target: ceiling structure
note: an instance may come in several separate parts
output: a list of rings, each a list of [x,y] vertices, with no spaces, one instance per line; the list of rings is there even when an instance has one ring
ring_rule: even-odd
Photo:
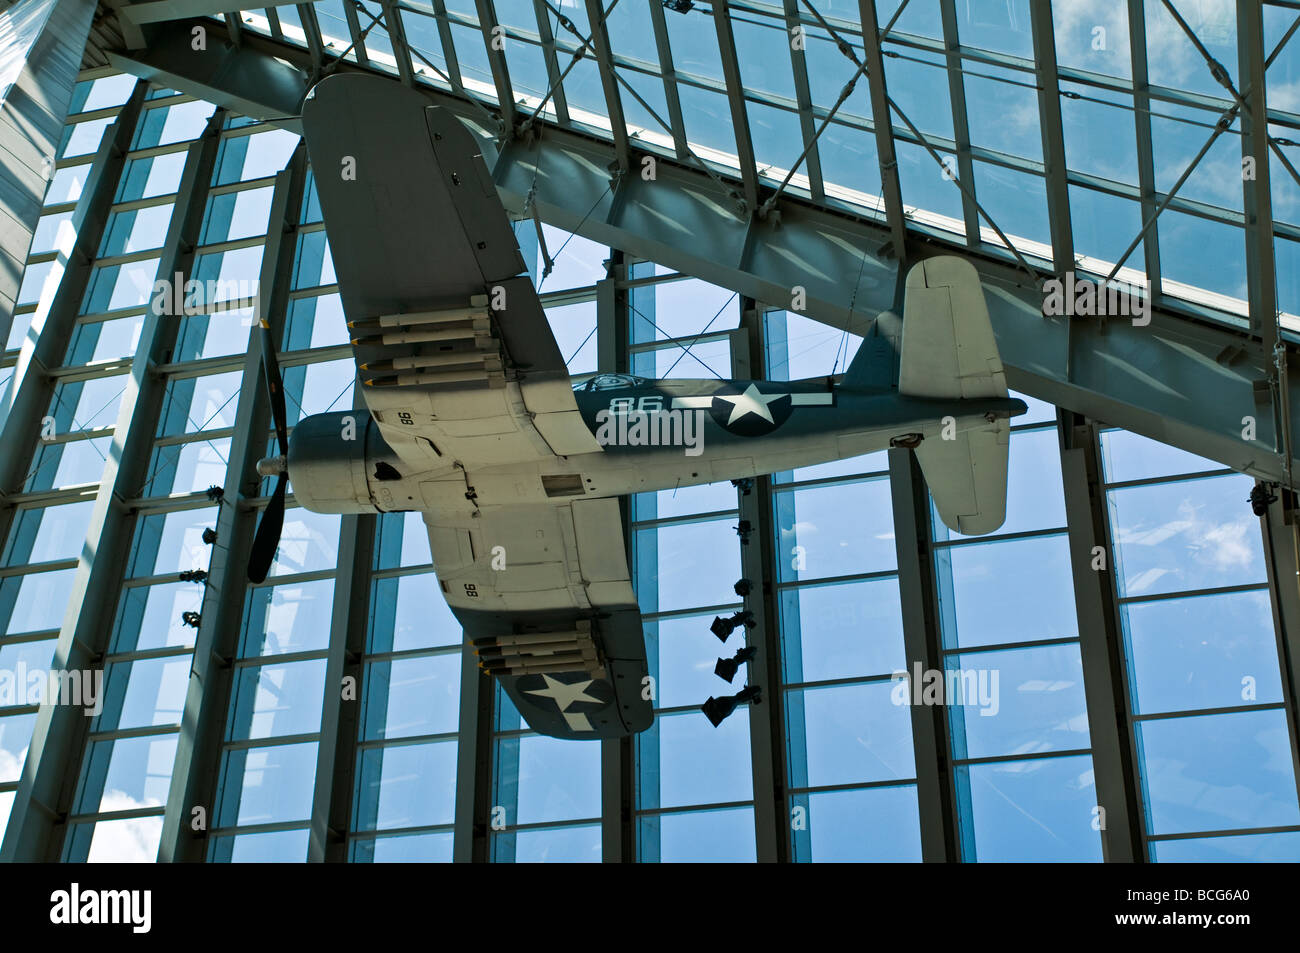
[[[817,375],[793,345],[812,321],[860,333],[879,310],[895,307],[902,267],[936,252],[961,252],[981,270],[1012,386],[1061,406],[1038,406],[1012,437],[1018,521],[995,540],[935,535],[925,483],[905,450],[872,473],[765,479],[661,511],[659,500],[633,499],[629,556],[645,573],[637,592],[657,611],[647,637],[671,647],[676,633],[703,630],[735,576],[770,581],[775,595],[758,606],[756,678],[787,704],[765,704],[728,722],[732,734],[668,737],[700,721],[683,665],[664,658],[661,734],[601,747],[585,790],[602,859],[671,859],[669,822],[737,817],[756,858],[807,859],[809,834],[794,835],[785,812],[902,789],[919,819],[917,857],[991,860],[1031,839],[968,816],[992,773],[1037,785],[1004,802],[1022,807],[1106,806],[1077,858],[1177,860],[1207,845],[1255,844],[1268,857],[1296,849],[1298,594],[1290,499],[1274,500],[1257,536],[1245,500],[1253,481],[1166,446],[1154,470],[1130,428],[1268,479],[1286,480],[1273,416],[1290,406],[1271,342],[1293,312],[1294,162],[1283,105],[1294,78],[1290,3],[1238,24],[1231,4],[1176,0],[1187,26],[1231,77],[1267,65],[1267,83],[1232,81],[1245,100],[1269,89],[1266,187],[1243,176],[1240,109],[1187,176],[1183,173],[1233,104],[1163,2],[876,4],[876,39],[865,45],[858,25],[871,3],[789,3],[680,10],[624,0],[602,10],[549,3],[345,4],[342,1],[215,14],[210,4],[59,2],[91,37],[64,125],[47,135],[64,182],[85,173],[74,203],[52,184],[40,221],[75,221],[76,242],[33,241],[26,276],[67,261],[56,293],[23,298],[7,358],[15,374],[0,460],[0,589],[28,593],[24,613],[0,600],[0,649],[43,653],[67,670],[135,671],[138,685],[163,666],[185,697],[93,723],[65,705],[0,709],[0,753],[28,751],[0,775],[0,859],[93,859],[118,831],[156,825],[146,852],[164,859],[247,859],[240,847],[279,839],[278,858],[351,859],[430,836],[456,859],[528,857],[551,816],[523,818],[511,830],[489,833],[492,806],[524,789],[522,728],[495,711],[457,627],[429,621],[433,600],[417,602],[422,642],[401,663],[435,668],[460,690],[406,694],[422,728],[396,729],[398,706],[364,727],[328,684],[387,685],[397,621],[367,618],[403,581],[427,600],[433,567],[402,535],[402,514],[315,520],[298,510],[300,540],[324,540],[265,587],[243,586],[243,556],[268,487],[259,485],[268,411],[259,381],[260,343],[245,348],[230,324],[234,306],[194,317],[194,325],[108,295],[142,275],[249,274],[264,288],[271,322],[282,321],[304,415],[351,394],[353,373],[341,310],[329,312],[328,240],[297,138],[244,117],[292,128],[311,82],[334,70],[374,70],[420,87],[481,135],[493,176],[513,211],[578,234],[519,228],[528,255],[558,262],[547,303],[594,311],[586,369],[653,373],[697,330],[735,377]],[[887,670],[786,655],[814,645],[816,616],[800,613],[837,592],[857,609],[892,602],[864,597],[864,573],[897,595],[898,620],[852,615],[927,669],[940,670],[975,648],[1071,707],[1008,708],[998,746],[967,748],[994,721],[928,706],[870,708],[865,695]],[[1042,279],[1072,268],[1103,277],[1164,205],[1117,277],[1159,276],[1151,322],[1044,317]],[[900,761],[913,765],[882,780],[809,770],[831,735],[803,722],[826,699],[884,728],[906,717]],[[822,526],[852,560],[802,572],[777,549]],[[172,576],[170,541],[211,528],[202,586]],[[395,778],[415,790],[426,821],[365,818]],[[71,389],[96,410],[48,449],[37,433]],[[103,802],[109,752],[126,776],[114,784],[162,785],[159,803]],[[323,673],[249,707],[226,702],[284,669]],[[295,804],[273,816],[226,816],[245,783]],[[700,797],[661,798],[670,765],[709,764]],[[191,621],[127,616],[187,586]],[[278,647],[263,651],[263,609],[297,606],[303,626],[277,626]],[[1216,799],[1249,817],[1170,816]],[[1262,690],[1246,699],[1231,676],[1244,655]],[[1070,727],[1027,756],[1018,731]],[[1013,576],[1012,604],[968,571]],[[32,592],[56,591],[51,613],[26,613]],[[192,805],[212,805],[214,826],[194,834]],[[1208,671],[1230,691],[1211,699],[1197,677]],[[444,754],[419,771],[396,752]],[[1145,635],[1168,636],[1163,655],[1141,654]],[[675,551],[685,572],[661,579],[664,553]],[[130,254],[101,237],[141,236]],[[743,547],[733,524],[746,520],[756,541]],[[741,291],[709,318],[728,293],[685,274]],[[1098,572],[1096,553],[1112,553],[1114,572]],[[209,471],[166,460],[216,459]],[[849,841],[849,826],[815,825]]]
[[[1294,264],[1300,262],[1300,111],[1299,6],[1288,4],[1142,2],[786,0],[785,4],[444,0],[422,3],[334,0],[225,12],[213,0],[150,0],[100,6],[88,57],[292,129],[300,100],[313,81],[333,71],[364,68],[425,89],[480,131],[497,182],[511,207],[779,306],[798,307],[827,324],[860,331],[880,311],[896,306],[900,262],[958,249],[981,268],[1011,385],[1027,393],[1196,452],[1265,479],[1290,483],[1295,441],[1279,439],[1292,415],[1284,341],[1300,307]],[[1044,317],[1042,280],[1069,271],[1115,280],[1150,304],[1149,324],[1122,319]]]

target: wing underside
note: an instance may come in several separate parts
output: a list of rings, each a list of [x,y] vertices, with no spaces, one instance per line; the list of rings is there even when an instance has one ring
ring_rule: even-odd
[[[329,77],[314,87],[303,107],[303,126],[365,400],[390,446],[419,465],[435,460],[490,464],[600,451],[578,414],[565,364],[526,269],[512,228],[474,137],[454,114],[391,80],[354,74]],[[413,437],[423,442],[412,451]]]
[[[647,672],[640,612],[629,580],[618,502],[610,498],[551,504],[487,507],[463,525],[439,520],[438,514],[426,514],[435,568],[442,590],[485,671],[498,678],[518,710],[532,728],[547,735],[572,738],[618,737],[646,729],[652,720],[651,702],[642,695]]]

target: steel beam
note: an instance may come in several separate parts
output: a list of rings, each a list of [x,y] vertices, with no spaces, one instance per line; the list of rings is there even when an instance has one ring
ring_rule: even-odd
[[[494,682],[479,667],[471,646],[466,640],[462,649],[462,670],[458,727],[457,772],[453,836],[453,859],[457,862],[487,863],[490,858],[490,824],[493,804],[493,758]]]
[[[32,317],[31,330],[24,341],[4,395],[5,410],[0,442],[8,450],[0,456],[0,499],[22,493],[42,428],[42,419],[52,399],[58,380],[51,373],[64,364],[81,306],[112,205],[116,189],[147,91],[147,84],[139,83],[102,139],[71,220],[71,230],[60,238],[55,268],[63,273],[52,277],[59,285],[51,299],[42,303]],[[0,538],[6,537],[14,507],[7,502],[0,504]]]
[[[637,861],[635,797],[636,741],[631,738],[601,740],[602,860],[607,863],[632,863]],[[630,362],[629,342],[630,318],[628,292],[623,285],[627,278],[627,269],[622,252],[612,248],[606,277],[596,283],[596,297],[598,370],[603,373],[627,373]],[[620,501],[627,564],[632,567],[635,539],[632,533],[628,501]]]
[[[174,315],[151,309],[146,317],[118,413],[112,446],[105,464],[54,655],[53,669],[86,673],[101,669],[107,651],[138,514],[124,503],[139,496],[146,480],[167,381],[154,370],[169,357],[180,324]],[[40,707],[23,776],[15,799],[2,853],[5,860],[30,862],[59,860],[91,721],[80,708],[46,702]],[[189,274],[199,234],[225,113],[218,108],[202,136],[189,147],[166,241],[159,261],[157,278],[171,282],[175,273]]]
[[[1057,274],[1062,275],[1074,268],[1074,252],[1066,159],[1060,101],[1060,94],[1051,0],[1030,0],[1030,13],[1038,88],[1039,116],[1048,210],[1054,265]]]
[[[584,0],[586,13],[591,30],[591,45],[595,52],[614,146],[614,156],[620,173],[627,171],[630,161],[630,151],[625,120],[608,31],[605,21],[606,13],[602,0]]]
[[[893,124],[884,67],[875,0],[860,0],[859,5],[871,101],[872,118],[882,182],[881,193],[884,201],[890,239],[889,248],[892,255],[900,261],[907,260],[906,225],[893,134]]]
[[[722,71],[725,81],[737,151],[738,162],[748,214],[752,216],[758,207],[758,193],[757,160],[754,152],[733,30],[731,25],[729,0],[714,0],[712,12],[720,52]]]
[[[320,744],[318,752],[308,862],[346,862],[354,796],[361,709],[363,704],[364,666],[362,659],[366,649],[370,615],[371,579],[378,517],[368,514],[342,516],[326,668]],[[359,385],[354,391],[356,403],[361,403]]]
[[[1246,107],[1240,115],[1246,247],[1246,270],[1252,332],[1259,336],[1266,354],[1271,354],[1277,339],[1278,329],[1270,165],[1266,111],[1265,51],[1262,6],[1253,0],[1238,0],[1238,80]],[[1253,166],[1252,174],[1247,174],[1248,165]]]
[[[808,316],[842,329],[861,314],[890,308],[898,266],[885,252],[893,231],[872,220],[816,206],[795,196],[784,197],[780,221],[751,224],[717,212],[731,206],[726,184],[667,156],[660,159],[655,182],[626,175],[617,202],[608,194],[607,168],[612,158],[612,145],[551,125],[538,142],[484,143],[484,155],[508,209],[521,214],[539,162],[549,174],[536,182],[539,213],[551,224],[769,303],[787,302],[792,286],[806,289]],[[1218,461],[1234,469],[1274,481],[1284,477],[1268,395],[1263,410],[1256,403],[1256,382],[1268,374],[1248,329],[1187,303],[1157,302],[1146,324],[1043,318],[1041,293],[1018,266],[996,248],[971,251],[958,241],[917,231],[911,235],[914,257],[958,253],[972,261],[980,274],[1009,384],[1023,393]],[[244,54],[260,49],[302,62],[306,51],[249,35]],[[223,88],[176,74],[169,81],[172,86],[222,102]],[[424,90],[432,102],[444,104],[473,122],[477,114],[464,100],[431,88]],[[1248,415],[1260,418],[1257,440],[1241,439],[1241,418]],[[192,75],[210,76],[200,57],[187,52]],[[252,115],[288,121],[272,106]],[[122,69],[137,69],[126,54],[114,54]]]
[[[1103,859],[1107,862],[1145,862],[1144,837],[1145,817],[1138,788],[1137,749],[1132,724],[1128,674],[1116,576],[1118,569],[1102,476],[1099,431],[1094,422],[1064,410],[1058,411],[1061,466],[1084,684],[1095,784]]]
[[[1144,0],[1127,0],[1127,11],[1136,143],[1136,152],[1141,218],[1144,223],[1155,217],[1157,204],[1151,119],[1151,88],[1149,84],[1146,42],[1146,24]],[[1143,248],[1149,300],[1159,302],[1161,294],[1161,273],[1159,251],[1158,226],[1149,229],[1143,240]]]
[[[215,552],[211,561],[173,771],[159,852],[160,862],[206,860],[208,836],[218,814],[216,795],[224,735],[247,591],[246,570],[258,514],[251,502],[259,497],[262,481],[255,464],[266,452],[269,439],[270,413],[262,369],[262,336],[253,334],[244,366],[224,490],[217,531],[224,548]],[[306,172],[306,151],[300,144],[286,168],[276,176],[258,287],[270,290],[258,299],[259,313],[277,334],[283,331]]]
[[[538,33],[546,65],[549,85],[558,123],[566,124],[570,121],[566,97],[561,79],[563,70],[560,65],[555,38],[550,21],[550,13],[543,0],[534,0],[534,11],[538,29]]]
[[[962,183],[967,184],[968,190],[961,192],[966,243],[973,248],[981,243],[979,214],[974,197],[976,188],[969,129],[969,124],[955,0],[941,0],[941,12],[947,72],[956,150],[957,175]]]
[[[163,24],[150,30],[148,47],[143,50],[107,54],[114,67],[168,88],[180,89],[239,113],[273,121],[295,132],[301,132],[300,115],[302,102],[310,85],[309,77],[313,68],[306,51],[300,50],[302,66],[292,66],[280,59],[267,56],[260,43],[264,38],[249,34],[239,48],[223,42],[223,25],[214,22],[202,24],[209,35],[205,50],[195,52],[190,44],[192,21]]]
[[[757,862],[790,862],[792,854],[791,809],[786,792],[787,787],[785,695],[779,618],[776,606],[778,531],[774,517],[772,481],[770,475],[754,478],[751,490],[739,493],[739,519],[750,523],[752,529],[748,544],[741,546],[741,574],[753,586],[743,605],[753,613],[756,626],[745,629],[746,645],[757,649],[754,659],[741,670],[747,674],[745,684],[761,687],[762,703],[749,706],[749,718]],[[731,373],[738,379],[766,378],[763,311],[753,299],[741,299],[741,327],[733,339]]]
[[[380,0],[383,16],[383,25],[389,38],[397,64],[400,78],[404,85],[410,86],[414,85],[414,74],[410,48],[405,36],[405,28],[401,19],[399,6],[396,0]]]
[[[903,610],[903,633],[907,671],[914,672],[918,664],[923,671],[944,671],[928,494],[914,452],[899,447],[888,451],[894,532],[898,562],[900,600]],[[935,705],[911,705],[911,718],[920,823],[921,853],[923,862],[954,862],[961,859],[960,829],[953,773],[947,707]]]
[[[8,337],[29,249],[62,138],[65,119],[96,5],[92,0],[23,0],[0,12],[0,36],[19,47],[6,49],[3,56],[19,67],[15,75],[7,75],[0,87],[0,340]]]
[[[659,61],[660,73],[663,79],[668,115],[676,156],[681,160],[686,161],[690,155],[685,133],[675,70],[673,62],[664,10],[660,3],[653,3],[649,5]]]
[[[502,132],[508,139],[513,133],[516,121],[516,110],[513,91],[503,44],[508,41],[503,32],[495,32],[498,25],[491,0],[475,0],[476,9],[495,88],[503,127]]]
[[[814,202],[822,202],[825,197],[824,182],[820,158],[819,146],[816,140],[818,123],[814,114],[808,70],[806,47],[802,46],[797,48],[793,41],[795,30],[803,30],[799,12],[798,0],[784,0],[783,5],[787,44],[790,48],[791,62],[803,142],[807,152],[805,163],[810,185],[811,197]]]
[[[137,2],[122,3],[117,14],[131,24],[141,25],[194,17],[217,17],[231,10],[231,0],[137,0]],[[296,5],[296,0],[258,0],[257,7],[271,7]]]
[[[1300,500],[1295,493],[1274,493],[1277,498],[1268,507],[1261,520],[1270,599],[1274,621],[1283,697],[1286,712],[1295,783],[1300,796],[1300,507]],[[1260,488],[1267,494],[1274,488],[1265,485]]]

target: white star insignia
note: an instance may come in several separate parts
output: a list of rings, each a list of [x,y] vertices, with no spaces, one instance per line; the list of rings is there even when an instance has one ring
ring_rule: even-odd
[[[761,417],[770,423],[774,423],[768,404],[788,395],[782,394],[762,394],[752,382],[744,393],[733,395],[714,395],[719,399],[730,402],[733,408],[727,422],[727,427],[733,424],[739,419],[751,413]]]
[[[587,695],[585,689],[593,683],[592,678],[582,682],[568,683],[561,682],[544,673],[542,677],[547,685],[546,689],[534,690],[527,690],[527,693],[553,699],[561,713],[565,712],[570,705],[576,702],[594,702],[598,703],[602,700]]]

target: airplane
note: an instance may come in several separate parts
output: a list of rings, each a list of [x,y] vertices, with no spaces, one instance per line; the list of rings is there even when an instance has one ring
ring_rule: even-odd
[[[957,257],[926,258],[908,271],[901,335],[889,335],[878,318],[841,377],[792,381],[651,379],[602,373],[575,386],[561,356],[476,138],[456,116],[415,91],[380,77],[338,74],[316,83],[302,105],[302,122],[366,409],[306,416],[288,434],[282,385],[270,326],[262,320],[263,364],[280,454],[258,462],[258,473],[277,480],[251,548],[248,578],[261,583],[276,555],[289,481],[298,504],[319,513],[422,512],[438,585],[485,671],[496,678],[531,729],[553,737],[596,740],[642,732],[653,721],[642,621],[628,569],[619,498],[628,494],[746,479],[899,446],[914,448],[942,521],[965,536],[992,532],[1004,521],[1010,419],[1028,409],[1009,394],[978,277],[972,265]],[[759,700],[760,686],[748,686],[737,700]]]

